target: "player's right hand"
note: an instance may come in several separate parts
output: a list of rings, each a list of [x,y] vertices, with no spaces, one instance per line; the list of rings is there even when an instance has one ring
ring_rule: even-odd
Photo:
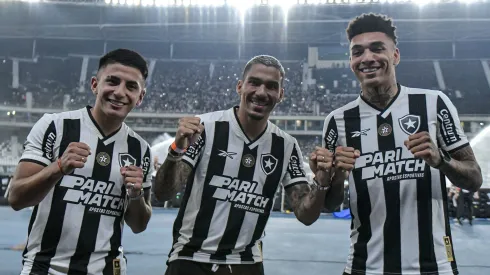
[[[184,117],[179,120],[179,124],[175,138],[175,143],[177,148],[182,149],[186,149],[195,142],[197,141],[201,134],[204,130],[204,126],[200,122],[200,118],[196,117]]]
[[[64,174],[68,174],[72,173],[75,168],[83,168],[87,160],[87,158],[91,153],[90,148],[87,144],[79,142],[71,142],[68,146],[63,154],[60,159],[61,172]]]
[[[347,179],[349,175],[350,171],[354,169],[356,159],[360,157],[360,151],[351,147],[348,147],[338,146],[335,151],[335,157],[334,166],[336,170],[336,174],[341,173],[344,179]]]

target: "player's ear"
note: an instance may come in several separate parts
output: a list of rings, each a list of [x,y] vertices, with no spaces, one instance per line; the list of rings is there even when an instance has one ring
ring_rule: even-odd
[[[93,94],[97,95],[97,91],[98,81],[97,76],[96,78],[95,76],[91,78],[91,89],[93,93]]]
[[[236,91],[240,96],[241,94],[241,89],[243,85],[243,81],[241,80],[240,79],[237,83],[236,87]]]
[[[140,107],[139,106],[142,104],[144,96],[146,95],[146,88],[142,90],[140,94],[137,102],[136,105],[136,106]]]
[[[283,88],[281,88],[279,98],[279,103],[283,101],[284,97],[284,95],[285,89]]]
[[[399,63],[400,61],[400,52],[398,48],[396,46],[394,53],[394,64],[396,67]]]

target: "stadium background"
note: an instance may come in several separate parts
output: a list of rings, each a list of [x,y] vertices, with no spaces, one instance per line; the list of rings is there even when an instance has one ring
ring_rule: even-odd
[[[402,61],[397,68],[397,78],[402,85],[441,90],[449,96],[458,109],[463,127],[470,139],[483,172],[484,181],[479,200],[474,202],[476,217],[486,218],[490,216],[490,205],[488,201],[490,158],[489,140],[490,132],[490,57],[488,46],[490,39],[490,4],[485,1],[394,1],[355,0],[277,1],[116,0],[55,1],[0,1],[0,152],[1,198],[5,193],[22,150],[22,144],[30,129],[43,114],[75,109],[95,102],[89,87],[90,78],[96,71],[99,57],[110,50],[123,47],[138,51],[147,58],[149,65],[148,91],[143,104],[127,119],[127,124],[155,146],[173,136],[179,117],[229,108],[238,102],[235,86],[245,62],[257,54],[270,54],[281,60],[286,70],[286,99],[278,106],[270,120],[297,138],[305,156],[320,143],[324,118],[332,110],[356,98],[359,93],[359,86],[348,65],[348,47],[345,31],[348,21],[363,12],[385,13],[395,19]],[[279,189],[275,210],[285,212],[290,208]],[[167,207],[179,207],[179,193]],[[347,198],[343,207],[349,207]]]

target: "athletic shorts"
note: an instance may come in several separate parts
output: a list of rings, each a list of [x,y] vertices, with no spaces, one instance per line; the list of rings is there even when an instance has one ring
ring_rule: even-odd
[[[186,260],[176,260],[169,263],[166,270],[165,275],[264,275],[263,263],[250,264],[234,265],[220,264],[220,265],[209,263],[205,263],[197,262]]]

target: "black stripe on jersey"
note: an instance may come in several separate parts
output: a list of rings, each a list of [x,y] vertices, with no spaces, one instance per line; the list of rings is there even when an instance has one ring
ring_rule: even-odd
[[[248,244],[244,251],[240,253],[242,261],[248,262],[253,261],[253,254],[251,249],[264,233],[265,227],[269,218],[273,203],[273,199],[270,199],[268,204],[266,206],[265,211],[263,215],[259,215],[255,229],[250,244]],[[263,189],[263,197],[274,198],[275,194],[280,183],[283,168],[279,165],[272,174],[268,175],[265,181]],[[285,163],[285,158],[284,154],[285,142],[284,138],[272,133],[271,148],[271,155],[275,156],[278,160],[277,165],[283,164],[288,166],[288,162]],[[294,146],[291,156],[295,156],[298,157],[298,152]]]
[[[334,117],[332,116],[327,126],[326,132],[324,134],[325,148],[332,152],[335,152],[336,147],[338,139],[338,131],[336,121]]]
[[[384,241],[384,267],[383,272],[387,274],[396,274],[401,272],[401,244],[400,193],[400,186],[399,181],[387,181],[383,179],[383,184],[386,209],[386,217],[383,229]],[[394,150],[396,146],[393,132],[386,136],[378,135],[378,145],[379,151],[385,152]],[[391,113],[385,118],[378,115],[377,118],[377,130],[382,124],[386,123],[393,127],[393,121]]]
[[[120,216],[115,218],[113,225],[113,233],[109,241],[110,243],[110,251],[105,258],[106,265],[103,270],[103,275],[113,275],[113,259],[117,257],[119,253],[118,249],[121,245],[122,235],[122,225],[124,216]],[[136,159],[136,167],[141,163],[141,145],[140,141],[136,138],[128,135],[127,139],[128,153]],[[126,189],[124,185],[122,185],[121,190],[121,196],[126,198]]]
[[[31,232],[34,222],[36,218],[39,206],[40,205],[36,205],[33,210],[28,227],[28,237],[31,233]],[[23,257],[25,256],[28,250],[27,247],[28,247],[28,243],[27,242],[25,248],[23,252]],[[22,264],[24,264],[24,260],[23,259]]]
[[[46,222],[46,226],[42,236],[40,252],[36,253],[30,275],[47,275],[51,259],[54,257],[61,236],[66,208],[66,203],[63,199],[67,189],[59,186],[61,179],[54,188],[50,211]],[[70,143],[80,141],[80,132],[81,128],[79,119],[63,119],[63,134],[60,142],[59,157],[61,157]]]
[[[180,235],[179,232],[182,226],[183,219],[185,212],[190,196],[194,182],[195,171],[199,164],[202,158],[197,158],[195,165],[193,166],[189,163],[183,159],[183,162],[187,164],[192,168],[193,168],[192,172],[187,180],[185,187],[184,196],[183,194],[181,205],[177,216],[173,225],[173,244],[177,243],[178,239]],[[190,146],[186,153],[186,155],[194,159],[204,150],[205,143],[206,137],[206,131],[204,130],[196,143]],[[173,245],[169,253],[169,258],[174,250]],[[189,149],[193,148],[193,154],[190,155]]]
[[[46,131],[43,139],[42,146],[43,158],[47,159],[51,162],[55,161],[54,160],[54,145],[56,140],[57,134],[55,124],[53,120],[49,125]]]
[[[226,255],[231,254],[232,249],[234,249],[242,226],[246,211],[242,209],[236,208],[232,206],[230,210],[224,233],[221,239],[215,254],[211,255],[211,260],[226,261]],[[242,164],[240,165],[237,178],[241,179],[240,180],[252,182],[254,177],[255,170],[255,166],[260,164],[260,160],[257,153],[258,146],[251,150],[245,143],[243,145],[242,156],[251,155],[255,160],[255,164],[251,167],[246,167]]]
[[[417,179],[417,201],[418,223],[419,247],[420,272],[426,274],[424,273],[436,274],[438,271],[438,267],[435,252],[433,236],[432,215],[432,183],[430,166],[426,164],[425,167],[424,179]],[[409,108],[409,113],[412,115],[418,115],[420,118],[420,125],[418,132],[429,131],[427,115],[426,94],[408,94]]]
[[[74,255],[71,257],[68,274],[73,275],[87,275],[87,269],[90,259],[91,254],[95,251],[95,249],[100,221],[102,214],[89,212],[90,206],[85,206],[81,227],[76,249]],[[114,141],[106,146],[102,140],[98,139],[98,143],[95,152],[95,156],[103,152],[107,153],[112,159],[108,166],[103,166],[94,158],[92,174],[93,179],[106,182],[110,181],[111,167],[114,160],[113,152],[114,148]]]
[[[454,272],[454,275],[458,275],[456,257],[454,252],[454,248],[451,234],[451,230],[449,221],[448,208],[448,198],[446,184],[446,176],[442,173],[440,173],[441,191],[442,196],[444,205],[443,204],[444,213],[445,231],[445,235],[449,237],[451,244],[451,249],[452,255],[454,260],[451,262],[451,266]]]
[[[446,146],[450,146],[460,141],[461,141],[461,137],[457,134],[455,122],[449,109],[442,98],[438,95],[437,104],[437,117],[439,124],[439,131],[441,135],[442,139]]]
[[[366,270],[366,263],[368,255],[367,248],[367,244],[372,235],[370,223],[371,205],[370,198],[367,185],[367,181],[362,180],[362,169],[356,169],[351,172],[354,180],[357,197],[357,206],[360,224],[358,231],[358,237],[357,241],[354,245],[354,249],[352,265],[352,269],[357,272]],[[344,116],[346,136],[346,144],[348,147],[352,147],[358,150],[362,153],[361,137],[353,137],[350,133],[358,131],[361,131],[361,123],[359,105],[357,107],[344,111]],[[354,215],[351,214],[353,219],[355,219]]]
[[[207,238],[212,217],[215,209],[216,203],[214,202],[213,195],[216,189],[208,185],[214,175],[223,175],[226,161],[226,158],[218,157],[220,150],[228,152],[228,141],[230,126],[228,121],[215,121],[215,127],[214,138],[212,146],[210,158],[205,178],[200,208],[196,217],[195,224],[192,235],[189,241],[178,254],[179,257],[193,257],[193,254],[201,248],[203,241]]]
[[[148,146],[143,158],[142,169],[144,173],[143,182],[143,183],[147,181],[147,177],[150,170],[150,166],[152,161],[150,158],[150,154],[151,150],[149,146]]]

